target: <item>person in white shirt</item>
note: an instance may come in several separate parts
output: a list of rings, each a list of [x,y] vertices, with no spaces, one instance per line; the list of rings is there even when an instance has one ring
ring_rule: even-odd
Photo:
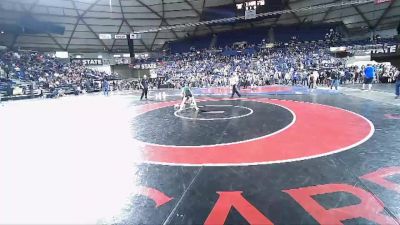
[[[230,77],[230,84],[232,87],[232,93],[231,97],[232,99],[235,93],[239,96],[237,97],[241,97],[241,94],[238,92],[237,87],[239,80],[238,76],[236,75],[234,75],[234,77],[233,75],[231,79]]]
[[[289,71],[285,73],[285,78],[284,76],[285,80],[285,85],[288,85],[290,81],[291,76]]]
[[[313,87],[316,88],[317,86],[316,87],[317,83],[317,79],[319,78],[319,74],[317,70],[315,70],[312,75],[313,77]]]

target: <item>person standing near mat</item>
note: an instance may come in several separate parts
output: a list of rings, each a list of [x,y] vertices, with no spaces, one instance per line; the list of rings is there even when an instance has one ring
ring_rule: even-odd
[[[396,80],[395,85],[395,91],[396,97],[394,98],[399,99],[400,97],[400,70],[398,69],[394,70],[396,71],[394,76]]]
[[[230,83],[232,87],[232,93],[231,98],[233,98],[235,93],[239,96],[237,97],[241,97],[240,93],[238,92],[237,87],[239,80],[238,76],[236,74],[234,75],[230,78]]]
[[[149,82],[146,75],[144,75],[144,77],[140,83],[141,89],[142,87],[142,92],[140,100],[142,100],[145,95],[145,98],[147,101],[148,87]]]
[[[362,84],[362,89],[365,90],[365,84],[368,84],[368,90],[371,91],[372,87],[372,82],[375,76],[375,69],[372,65],[368,64],[364,71],[365,76],[363,86]]]
[[[334,86],[336,90],[338,90],[339,82],[339,71],[335,70],[334,69],[331,73],[331,81],[330,88],[331,90]]]
[[[106,97],[107,95],[108,97],[109,93],[110,86],[108,81],[105,77],[102,84],[103,92],[103,93]]]
[[[315,88],[314,83],[314,79],[313,72],[309,72],[307,76],[308,78],[307,77],[308,83],[308,87],[309,89],[313,89]]]
[[[186,102],[189,102],[194,106],[195,110],[199,110],[199,108],[198,108],[195,100],[191,90],[190,91],[190,86],[187,82],[182,89],[182,91],[181,93],[183,98],[179,109],[180,111],[184,109]]]

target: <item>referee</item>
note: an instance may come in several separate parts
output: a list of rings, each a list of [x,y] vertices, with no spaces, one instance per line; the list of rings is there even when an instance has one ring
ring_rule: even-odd
[[[239,79],[237,75],[235,75],[230,79],[230,83],[232,87],[232,93],[231,97],[232,99],[235,93],[239,96],[237,97],[241,97],[241,95],[237,89],[237,84],[238,86]]]
[[[147,101],[148,87],[149,82],[146,75],[144,75],[144,77],[141,82],[140,85],[142,89],[142,92],[140,100],[142,100],[145,95],[145,98]]]

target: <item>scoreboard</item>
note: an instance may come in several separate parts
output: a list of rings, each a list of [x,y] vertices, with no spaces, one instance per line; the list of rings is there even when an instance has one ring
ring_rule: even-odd
[[[269,12],[278,11],[283,9],[283,4],[281,0],[249,0],[240,3],[236,3],[235,5],[236,13],[237,16],[245,16],[245,19],[255,19],[257,16],[257,14]],[[278,15],[271,15],[267,17],[274,18],[280,16]]]
[[[257,8],[260,7],[265,6],[265,0],[253,0],[248,2],[240,3],[236,4],[237,11],[238,10],[244,10],[245,12],[245,19],[255,19],[257,16]]]
[[[206,7],[202,12],[201,20],[204,21],[227,18],[245,16],[246,12],[252,20],[256,14],[271,12],[276,11],[283,10],[284,5],[282,0],[250,0],[242,1],[236,0],[235,3],[224,5],[212,7]],[[275,14],[276,15],[271,15],[263,18],[276,18],[281,15]],[[241,21],[235,21],[236,23]]]
[[[237,10],[241,10],[243,9],[247,11],[248,10],[255,10],[258,8],[256,7],[264,6],[265,4],[265,0],[254,0],[250,1],[241,3],[237,3],[236,6]]]

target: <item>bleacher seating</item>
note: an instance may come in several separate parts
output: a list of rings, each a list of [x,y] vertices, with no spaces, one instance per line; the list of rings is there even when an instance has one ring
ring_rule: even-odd
[[[172,55],[173,54],[187,52],[189,52],[192,47],[196,49],[202,49],[209,48],[211,43],[212,37],[212,35],[206,35],[204,36],[192,37],[175,41],[170,43],[170,47]]]
[[[325,40],[325,36],[331,29],[335,29],[339,24],[303,24],[301,25],[278,26],[273,28],[273,34],[276,42],[287,42],[292,41],[294,36],[296,41],[302,41]],[[255,27],[249,29],[226,31],[224,32],[216,33],[217,37],[216,42],[214,47],[219,48],[225,48],[235,43],[244,41],[251,45],[259,44],[264,40],[270,40],[269,33],[271,27]],[[172,54],[178,53],[189,52],[191,48],[200,49],[205,49],[210,47],[212,39],[212,35],[204,35],[206,36],[192,37],[175,41],[169,44],[170,48]],[[231,53],[227,53],[228,55],[232,55]]]
[[[308,41],[323,40],[325,39],[325,35],[329,32],[330,29],[335,29],[336,25],[326,24],[316,25],[306,24],[302,24],[304,25],[299,25],[281,26],[275,27],[274,30],[275,39],[276,41],[285,42],[293,40],[294,36],[296,41]]]
[[[245,41],[249,44],[256,44],[261,43],[262,40],[267,38],[269,29],[268,27],[258,27],[256,28],[241,30],[228,31],[220,33],[217,34],[218,39],[217,40],[216,47],[223,48],[226,46],[231,46],[233,43],[238,42]]]

